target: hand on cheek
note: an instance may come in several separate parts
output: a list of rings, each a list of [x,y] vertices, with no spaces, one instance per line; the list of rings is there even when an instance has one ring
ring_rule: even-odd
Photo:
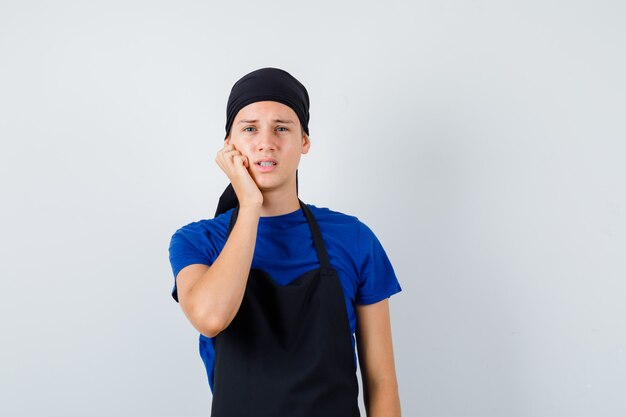
[[[233,148],[234,149],[239,151],[244,160],[243,161],[244,166],[248,169],[250,169],[250,165],[248,157],[242,152],[241,152],[233,142],[232,143],[229,137],[226,141],[227,144],[232,144]]]

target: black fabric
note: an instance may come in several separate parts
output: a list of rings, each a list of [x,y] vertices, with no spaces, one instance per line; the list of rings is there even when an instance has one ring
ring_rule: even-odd
[[[309,132],[308,124],[310,119],[309,108],[310,104],[308,93],[304,85],[286,71],[277,68],[267,67],[250,72],[237,81],[233,86],[228,99],[227,108],[226,135],[225,140],[232,126],[233,121],[240,109],[253,102],[270,100],[280,102],[292,108],[297,115],[304,131],[308,136]],[[215,217],[238,205],[238,200],[236,194],[230,183],[220,196]],[[296,169],[296,193],[298,193],[298,173]]]
[[[217,208],[214,217],[216,217],[221,214],[225,212],[238,205],[238,199],[231,182],[229,184],[226,188],[222,194],[219,199]],[[296,192],[298,196],[298,170],[296,170]]]
[[[251,103],[261,101],[276,101],[291,107],[297,115],[304,131],[309,134],[308,124],[309,120],[309,97],[306,88],[294,77],[286,71],[276,68],[267,67],[250,72],[237,81],[232,87],[227,104],[227,118],[225,128],[227,137],[235,117],[240,109]]]
[[[307,219],[320,264],[319,268],[309,270],[284,286],[277,285],[270,275],[261,269],[251,268],[240,308],[229,326],[214,338],[215,347],[213,393],[211,417],[359,417],[357,376],[353,363],[353,351],[350,328],[342,286],[336,269],[330,264],[325,244],[317,223],[309,208],[299,199],[303,212]],[[238,212],[238,205],[231,217],[228,234],[232,231]]]

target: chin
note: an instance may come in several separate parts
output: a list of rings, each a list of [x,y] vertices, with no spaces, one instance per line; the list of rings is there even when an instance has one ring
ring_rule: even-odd
[[[255,181],[256,184],[260,191],[268,191],[273,190],[279,188],[281,184],[277,181],[267,180],[264,180],[260,181]]]

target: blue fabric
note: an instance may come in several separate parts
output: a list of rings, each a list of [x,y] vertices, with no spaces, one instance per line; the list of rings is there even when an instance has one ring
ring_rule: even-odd
[[[402,291],[391,263],[383,247],[371,229],[356,217],[313,205],[307,204],[316,219],[325,243],[331,265],[337,270],[343,290],[350,324],[355,372],[357,368],[355,336],[356,317],[354,304],[368,304],[375,303]],[[280,285],[285,285],[309,270],[320,267],[310,230],[304,214],[300,208],[293,212],[278,216],[260,217],[255,248],[251,267],[264,270]],[[187,224],[176,231],[170,240],[169,255],[174,277],[185,267],[191,264],[211,265],[225,246],[230,218],[234,209],[230,209],[216,217]],[[200,355],[205,365],[211,391],[213,386],[214,339],[199,334]],[[176,279],[171,293],[177,302]]]

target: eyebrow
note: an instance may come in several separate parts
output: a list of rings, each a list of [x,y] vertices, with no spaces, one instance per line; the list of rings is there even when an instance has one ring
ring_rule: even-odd
[[[272,121],[277,123],[292,124],[296,124],[291,120],[274,119]],[[255,123],[259,121],[255,119],[256,120],[241,120],[237,123],[239,124],[244,123]]]

